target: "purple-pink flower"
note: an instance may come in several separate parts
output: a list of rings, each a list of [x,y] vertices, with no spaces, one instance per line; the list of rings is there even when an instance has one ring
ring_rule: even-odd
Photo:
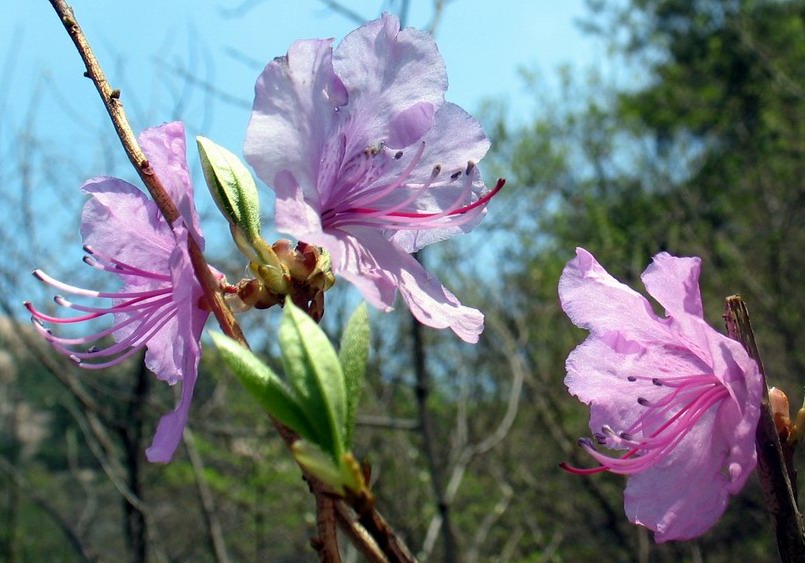
[[[370,303],[383,310],[391,310],[398,289],[417,320],[434,328],[450,328],[465,341],[476,342],[483,328],[483,314],[463,305],[410,255],[428,244],[468,231],[482,219],[487,202],[502,185],[501,180],[493,191],[486,190],[476,164],[486,153],[490,144],[477,121],[458,106],[444,101],[447,79],[444,63],[430,34],[412,29],[400,30],[398,18],[387,14],[354,30],[333,51],[331,39],[296,41],[286,55],[269,63],[256,83],[256,96],[244,146],[245,158],[276,194],[275,218],[277,229],[309,244],[325,247],[331,255],[333,271],[355,284]]]
[[[663,252],[656,256],[641,278],[650,295],[665,309],[665,316],[658,316],[646,298],[612,278],[587,250],[578,248],[576,258],[567,264],[558,285],[562,306],[575,325],[590,331],[590,336],[568,356],[566,384],[570,392],[591,407],[590,427],[595,440],[583,439],[579,443],[601,466],[591,469],[564,468],[574,473],[587,474],[608,471],[629,476],[625,494],[625,509],[629,520],[655,531],[656,542],[689,539],[700,535],[713,526],[725,510],[730,494],[738,494],[756,465],[755,432],[759,416],[763,381],[755,362],[751,360],[741,345],[714,330],[704,320],[699,286],[700,258],[677,258]],[[625,453],[610,455],[597,451],[596,444]]]
[[[198,217],[193,204],[193,192],[186,160],[185,130],[182,123],[174,122],[144,131],[139,140],[149,162],[181,213],[181,218],[169,225],[153,202],[138,188],[118,178],[100,177],[87,181],[81,189],[92,197],[84,206],[81,223],[81,232],[87,255],[83,261],[94,268],[114,274],[124,283],[118,291],[106,292],[79,288],[57,281],[38,269],[33,273],[36,277],[60,291],[78,296],[111,300],[110,306],[96,307],[74,303],[62,296],[55,296],[56,304],[80,312],[77,316],[63,318],[50,316],[38,310],[29,302],[25,304],[33,316],[35,326],[54,348],[85,368],[100,369],[117,364],[145,347],[145,364],[158,378],[172,384],[182,382],[181,400],[175,410],[161,418],[152,443],[145,453],[150,462],[169,462],[180,442],[187,419],[196,379],[201,352],[199,339],[210,310],[204,307],[203,291],[194,274],[187,248],[188,235],[204,248]],[[84,337],[70,338],[56,336],[42,324],[73,324],[93,320],[106,315],[113,315],[114,326]],[[117,342],[102,348],[97,345],[110,336]]]

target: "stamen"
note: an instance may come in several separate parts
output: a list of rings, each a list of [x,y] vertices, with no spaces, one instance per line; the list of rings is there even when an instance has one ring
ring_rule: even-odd
[[[566,464],[559,465],[565,470],[577,474],[591,474],[607,471],[627,475],[633,474],[651,467],[666,456],[691,432],[701,418],[714,407],[730,396],[729,392],[711,373],[683,377],[662,379],[650,378],[651,384],[674,389],[658,400],[652,401],[639,396],[637,402],[648,409],[627,428],[613,437],[614,431],[605,424],[601,433],[594,433],[596,443],[612,447],[625,446],[629,449],[619,457],[614,457],[598,452],[590,439],[581,439],[579,443],[601,466],[590,469],[579,469]],[[642,426],[654,427],[662,421],[649,435],[638,439],[634,433]],[[676,411],[666,420],[662,420],[670,414],[672,409]]]

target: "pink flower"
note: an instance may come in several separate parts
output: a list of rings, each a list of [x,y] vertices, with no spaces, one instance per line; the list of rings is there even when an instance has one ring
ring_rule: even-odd
[[[629,520],[655,531],[656,542],[688,539],[701,535],[715,524],[726,508],[729,495],[739,493],[756,464],[755,431],[759,417],[763,381],[758,368],[739,344],[716,331],[704,322],[699,286],[700,258],[678,258],[661,252],[641,276],[647,290],[665,309],[666,317],[657,316],[648,300],[610,276],[585,249],[578,248],[576,258],[567,264],[559,283],[559,295],[564,309],[575,325],[590,331],[590,336],[567,358],[565,383],[572,394],[591,407],[590,427],[596,440],[580,439],[580,444],[601,466],[591,469],[564,468],[574,473],[587,474],[608,471],[629,476],[625,494],[625,509]],[[626,452],[616,457],[596,451],[595,444]]]
[[[84,369],[100,369],[117,364],[146,347],[145,364],[156,376],[172,385],[182,381],[182,392],[179,404],[174,411],[162,417],[151,445],[145,452],[150,462],[170,462],[182,437],[196,381],[201,349],[198,341],[209,312],[203,305],[203,292],[194,274],[187,248],[188,236],[193,236],[203,249],[203,242],[193,201],[193,191],[187,167],[184,126],[179,121],[144,131],[139,140],[153,168],[183,216],[171,226],[166,222],[156,205],[138,188],[118,178],[101,177],[88,180],[81,189],[92,197],[85,205],[82,216],[81,231],[87,254],[83,262],[93,267],[116,275],[124,284],[118,291],[102,292],[67,285],[36,269],[33,275],[60,291],[80,296],[111,300],[111,306],[95,307],[74,303],[61,296],[54,298],[58,305],[81,312],[79,316],[64,318],[50,316],[37,310],[29,301],[25,304],[33,316],[35,326],[56,350],[68,356]],[[114,316],[113,326],[85,337],[67,338],[56,336],[41,323],[72,324],[93,320],[106,315]],[[117,342],[102,349],[95,344],[111,335]]]
[[[286,56],[269,63],[256,83],[256,96],[244,148],[245,156],[260,178],[276,191],[275,221],[278,229],[304,242],[326,248],[331,255],[333,271],[356,285],[370,303],[383,310],[391,310],[398,289],[417,320],[434,328],[450,328],[465,341],[476,342],[483,328],[483,314],[462,304],[409,254],[430,244],[470,230],[483,218],[487,202],[502,185],[486,192],[476,164],[486,153],[490,144],[477,121],[458,106],[444,101],[447,80],[444,63],[430,34],[411,29],[400,30],[397,18],[388,14],[353,31],[333,51],[332,40],[310,40],[294,42]]]

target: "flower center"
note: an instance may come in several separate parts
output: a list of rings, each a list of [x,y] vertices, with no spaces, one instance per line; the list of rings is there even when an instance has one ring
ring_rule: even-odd
[[[349,225],[369,226],[386,230],[418,230],[457,227],[476,218],[478,214],[471,212],[481,209],[498,193],[506,182],[500,178],[494,188],[481,195],[477,193],[483,185],[474,162],[469,161],[463,169],[446,170],[439,164],[434,165],[426,178],[422,173],[425,142],[419,143],[414,151],[393,151],[381,143],[368,147],[345,159],[347,137],[341,135],[334,155],[342,161],[337,168],[329,159],[322,164],[319,181],[331,184],[333,189],[318,191],[328,196],[323,198],[322,224],[324,228],[337,228]]]
[[[597,451],[592,440],[585,438],[579,439],[579,445],[601,465],[588,469],[577,468],[564,463],[559,465],[566,471],[577,474],[591,474],[607,471],[620,474],[629,475],[641,472],[655,465],[667,457],[671,452],[688,434],[708,411],[729,397],[729,392],[713,374],[701,374],[674,378],[628,377],[628,381],[638,384],[647,384],[653,387],[650,396],[657,396],[656,387],[668,390],[653,401],[640,396],[635,400],[643,412],[626,428],[618,431],[606,425],[594,434],[595,442],[610,448],[627,450],[621,457],[612,457]]]

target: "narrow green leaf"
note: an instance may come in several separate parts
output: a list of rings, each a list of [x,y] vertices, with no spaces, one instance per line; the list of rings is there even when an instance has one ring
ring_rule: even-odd
[[[369,352],[370,328],[366,303],[362,303],[354,312],[349,319],[342,335],[339,352],[339,357],[345,380],[346,402],[345,445],[347,449],[351,448],[354,430],[357,408],[362,390],[365,376]]]
[[[316,433],[304,410],[297,401],[288,387],[276,374],[250,351],[222,333],[210,331],[214,343],[234,375],[239,379],[241,383],[257,400],[264,409],[273,417],[296,432],[304,438],[311,440],[316,439]]]
[[[294,388],[298,402],[317,431],[318,439],[312,441],[338,460],[344,450],[344,433],[346,414],[346,396],[343,376],[337,354],[321,328],[306,314],[287,298],[279,331],[279,337],[285,370],[290,384]]]
[[[229,222],[241,230],[249,241],[256,241],[260,236],[259,197],[253,177],[237,156],[208,139],[198,136],[197,141],[204,177],[215,202],[219,209]]]

